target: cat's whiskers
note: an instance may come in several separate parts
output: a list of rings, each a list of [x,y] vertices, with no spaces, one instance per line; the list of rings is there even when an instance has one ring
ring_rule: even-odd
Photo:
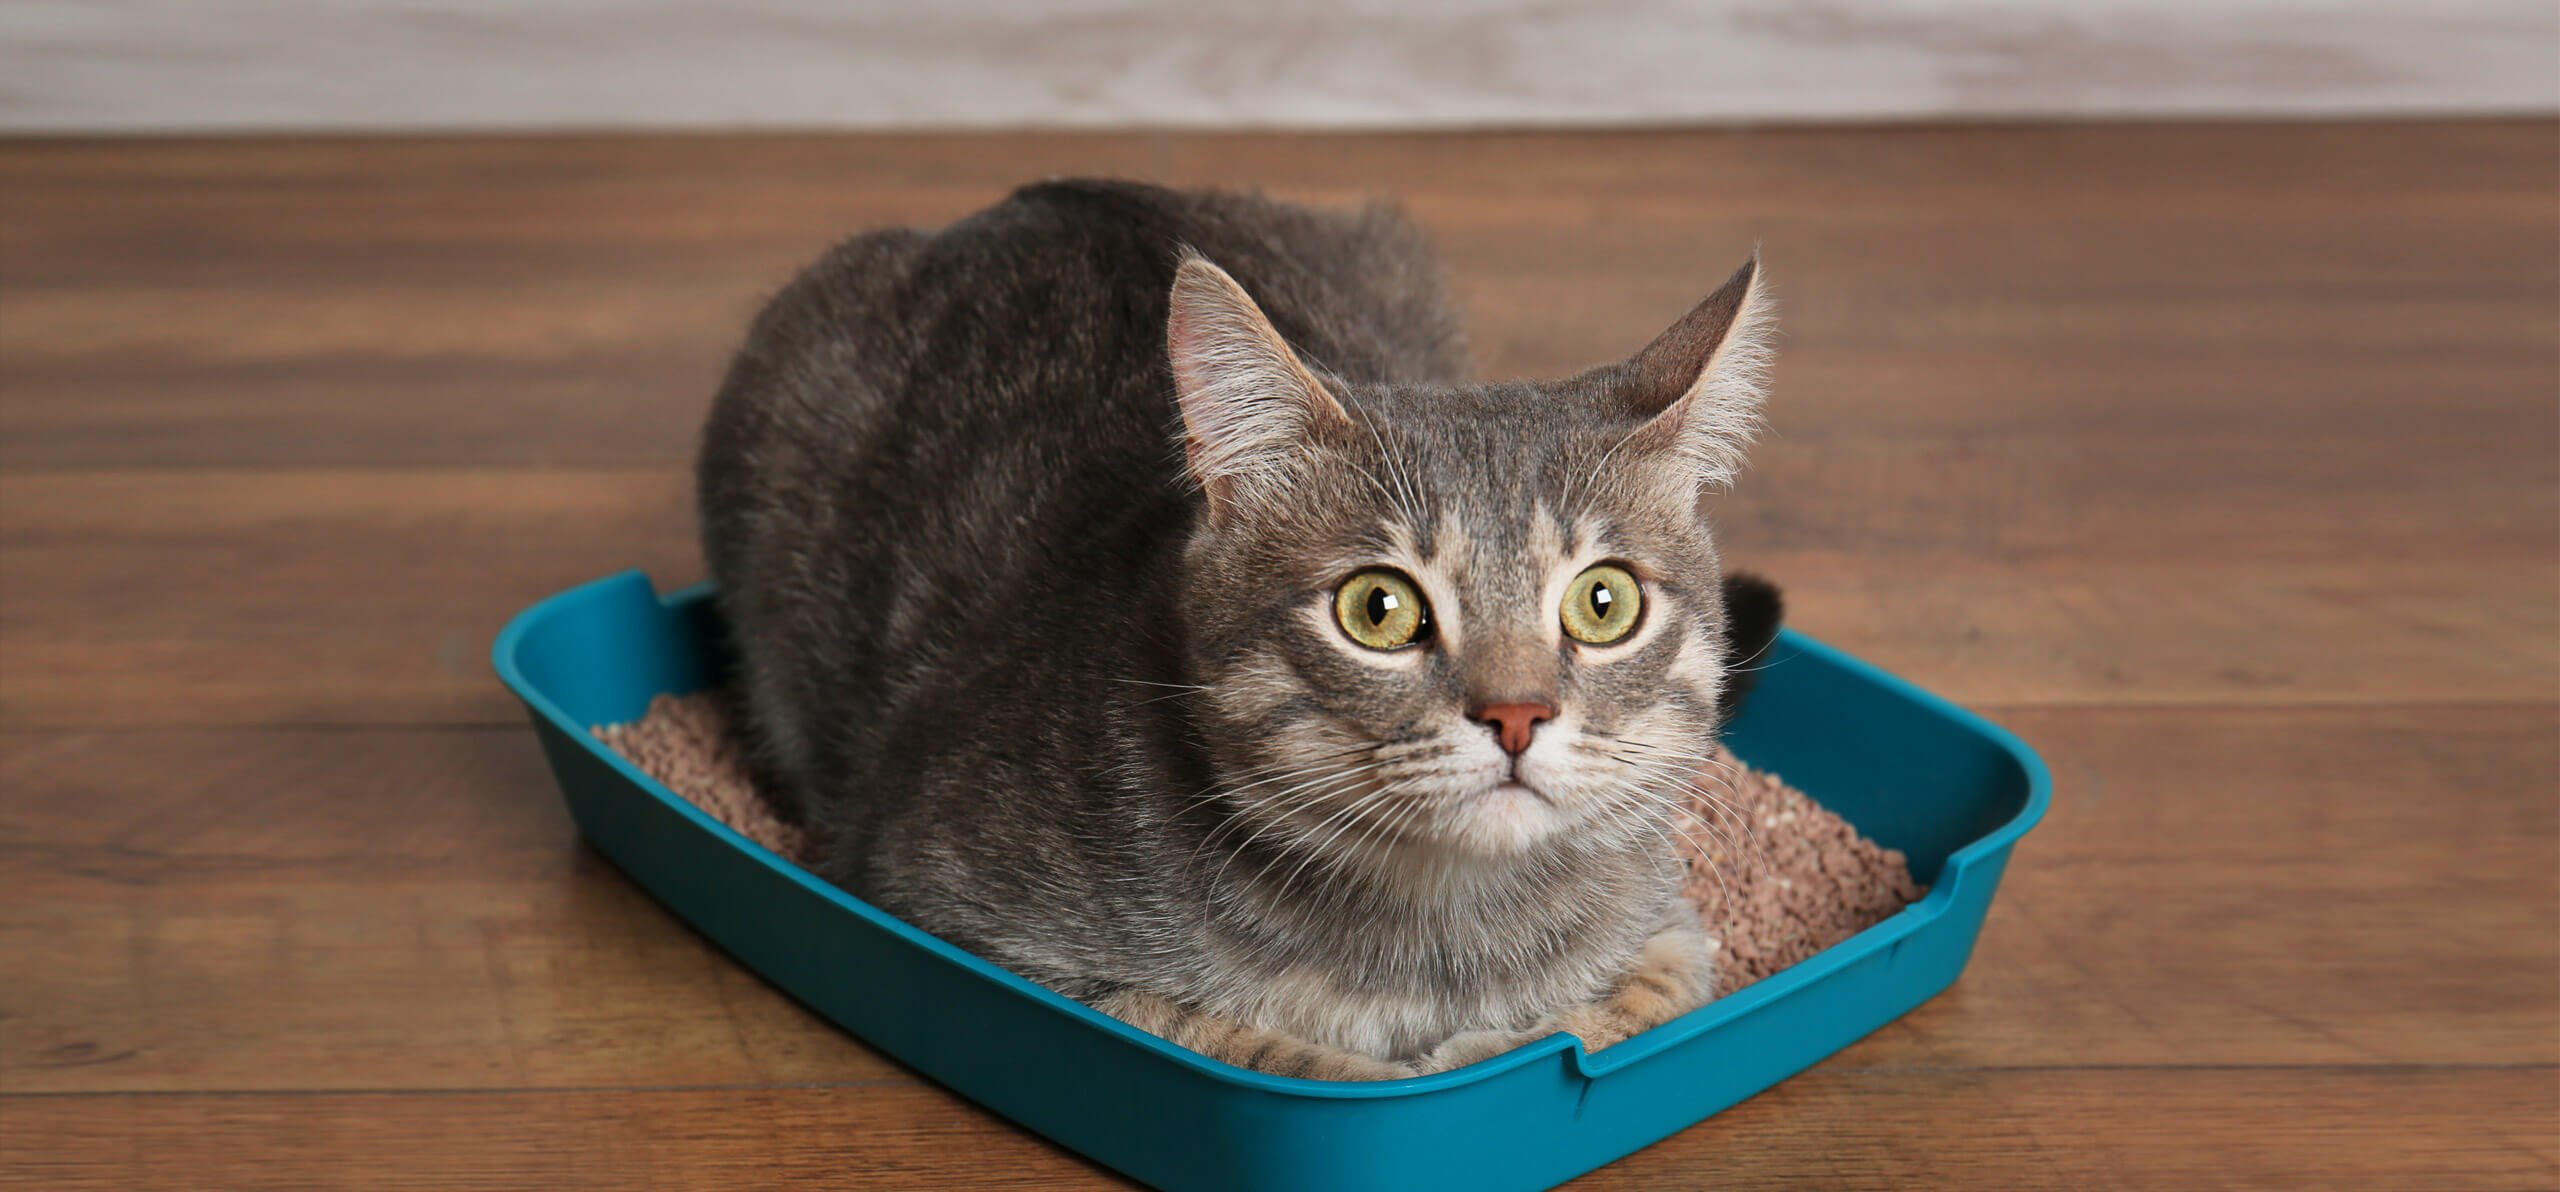
[[[1694,773],[1731,790],[1723,776],[1704,774],[1693,765],[1651,761],[1622,754],[1606,754],[1627,769],[1637,780],[1619,788],[1630,801],[1620,809],[1626,820],[1666,844],[1687,844],[1690,857],[1705,864],[1717,889],[1717,906],[1706,909],[1720,918],[1729,917],[1735,905],[1734,884],[1717,854],[1719,849],[1745,860],[1759,857],[1758,849],[1739,848],[1735,838],[1709,815],[1701,815],[1691,797],[1730,816],[1756,845],[1757,836],[1746,816],[1690,779]],[[1687,764],[1710,759],[1665,749],[1657,751]],[[1684,864],[1675,852],[1671,864]],[[1712,845],[1700,839],[1698,832],[1704,832]]]
[[[1673,749],[1659,744],[1622,737],[1607,738],[1611,743],[1662,757],[1682,760],[1715,763],[1731,768],[1731,764],[1721,751],[1693,752]]]
[[[1371,764],[1353,767],[1329,779],[1319,779],[1270,797],[1271,802],[1296,801],[1296,805],[1287,807],[1266,820],[1250,835],[1226,851],[1227,855],[1210,877],[1207,887],[1211,897],[1204,902],[1204,920],[1228,869],[1235,861],[1271,832],[1290,822],[1297,812],[1322,806],[1334,800],[1354,796],[1361,792],[1363,783],[1372,780],[1376,767]],[[1194,856],[1209,843],[1205,840],[1194,851]],[[1328,813],[1323,822],[1330,822],[1332,813]],[[1306,793],[1311,790],[1319,792],[1311,796]]]
[[[1705,863],[1718,886],[1720,902],[1719,912],[1728,914],[1734,910],[1733,886],[1728,877],[1725,866],[1712,850],[1700,847],[1696,837],[1684,833],[1696,859]],[[1735,860],[1755,864],[1762,860],[1762,854],[1755,852],[1740,852]],[[1684,811],[1678,814],[1678,820],[1693,824],[1703,824],[1701,819]]]
[[[1251,834],[1231,850],[1209,882],[1213,894],[1228,865],[1263,836],[1286,821],[1292,807],[1271,818],[1256,817],[1249,808],[1239,807],[1203,836],[1186,857],[1181,867],[1187,871],[1200,862],[1202,854],[1220,846],[1221,841],[1244,827],[1253,826]],[[1356,764],[1349,766],[1331,766],[1292,780],[1292,785],[1269,795],[1268,801],[1276,805],[1294,802],[1304,807],[1320,807],[1357,789],[1365,768]]]
[[[1750,818],[1732,800],[1740,798],[1733,785],[1737,776],[1694,769],[1676,769],[1664,775],[1673,784],[1704,802],[1712,812],[1731,817],[1754,844],[1758,843],[1757,831]],[[1720,789],[1722,794],[1708,788],[1708,783]]]
[[[1276,781],[1286,781],[1313,773],[1328,763],[1368,751],[1373,747],[1366,745],[1357,745],[1326,754],[1245,768],[1233,777],[1255,779],[1240,786],[1228,787],[1222,780],[1186,799],[1176,814],[1187,813],[1206,803],[1244,793]]]
[[[1730,663],[1726,668],[1727,673],[1757,673],[1765,670],[1774,665],[1774,661],[1755,666],[1750,664],[1757,663],[1775,647],[1778,639],[1773,636],[1747,657]]]
[[[1663,800],[1673,814],[1695,822],[1721,847],[1737,853],[1745,852],[1741,838],[1719,821],[1723,818],[1712,811],[1702,816],[1686,796],[1704,794],[1691,788],[1672,785],[1667,790],[1657,791],[1642,787],[1632,789],[1630,793]],[[1670,782],[1676,784],[1677,780],[1658,772],[1646,770],[1631,763],[1630,767],[1643,780],[1650,783]]]
[[[1415,821],[1439,810],[1442,804],[1432,798],[1405,798],[1402,806],[1382,816],[1376,816],[1355,840],[1340,852],[1346,857],[1356,857],[1370,849],[1370,842],[1392,842]],[[1321,895],[1325,906],[1333,911],[1346,911],[1357,889],[1349,881]],[[1437,772],[1424,772],[1411,778],[1415,784],[1433,778],[1447,778]],[[1458,952],[1457,961],[1462,969],[1473,969],[1466,954]],[[1489,930],[1500,936],[1499,923],[1484,923]]]
[[[1639,750],[1632,753],[1610,752],[1606,755],[1623,764],[1644,766],[1653,771],[1684,781],[1691,775],[1709,778],[1728,785],[1739,775],[1739,770],[1716,757],[1667,753],[1646,753]]]
[[[1356,856],[1365,853],[1372,838],[1390,842],[1434,803],[1432,799],[1408,798],[1402,807],[1385,816],[1376,817],[1357,839],[1343,850],[1344,856]],[[1346,884],[1325,895],[1324,903],[1328,908],[1341,909],[1347,906],[1352,888]],[[1430,775],[1422,775],[1410,781],[1418,781]]]
[[[1643,806],[1670,814],[1647,815],[1634,820],[1635,825],[1667,845],[1688,844],[1690,855],[1706,864],[1718,890],[1718,904],[1714,911],[1720,916],[1730,911],[1735,904],[1732,885],[1712,848],[1703,846],[1687,825],[1706,826],[1701,818],[1689,813],[1685,805],[1675,798],[1666,799],[1662,794],[1631,786],[1628,791],[1645,801]],[[1676,848],[1671,863],[1681,864]]]
[[[1710,853],[1704,850],[1696,850],[1692,855],[1706,865],[1717,889],[1717,901],[1714,907],[1700,907],[1701,911],[1712,915],[1720,922],[1726,920],[1736,908],[1733,883],[1729,879],[1721,863]],[[1692,837],[1689,842],[1695,850],[1695,842]]]
[[[1195,696],[1214,689],[1206,685],[1195,684],[1171,683],[1131,678],[1111,678],[1111,682],[1157,688],[1171,689],[1165,694],[1134,702],[1130,707],[1143,707],[1160,701]]]
[[[1652,772],[1621,761],[1623,777],[1606,785],[1605,794],[1594,800],[1598,822],[1613,835],[1630,840],[1653,838],[1667,843],[1675,836],[1686,838],[1695,846],[1698,842],[1693,830],[1713,830],[1685,807],[1685,801],[1675,792],[1657,786]],[[1676,862],[1676,851],[1670,858]]]
[[[1287,820],[1284,816],[1267,821],[1245,840],[1228,851],[1204,886],[1201,926],[1204,933],[1214,933],[1215,914],[1221,903],[1220,892],[1224,887],[1224,877],[1230,867],[1267,833]],[[1309,801],[1310,805],[1319,806],[1336,798],[1347,797],[1361,789],[1358,783],[1338,789],[1330,789]],[[1193,856],[1197,857],[1199,849],[1195,848]]]
[[[1680,785],[1697,793],[1709,804],[1712,814],[1718,812],[1732,814],[1745,830],[1749,829],[1748,823],[1721,800],[1687,783],[1687,777],[1698,763],[1724,764],[1709,755],[1685,754],[1667,750],[1650,752],[1654,747],[1622,738],[1607,738],[1611,743],[1640,752],[1630,754],[1586,742],[1577,743],[1577,748],[1586,754],[1604,758],[1617,765],[1633,771],[1645,781]],[[1718,826],[1709,820],[1710,830]]]
[[[1748,817],[1733,805],[1691,782],[1689,776],[1707,777],[1725,787],[1726,794],[1733,794],[1732,783],[1739,778],[1741,771],[1737,764],[1720,754],[1693,754],[1621,738],[1612,738],[1616,744],[1638,751],[1647,765],[1654,766],[1664,776],[1697,794],[1716,811],[1731,816],[1756,844],[1757,834]],[[1620,759],[1636,765],[1633,759]]]
[[[1639,424],[1617,440],[1602,456],[1581,483],[1573,490],[1572,498],[1577,501],[1587,500],[1598,484],[1608,465],[1617,453],[1638,435],[1644,428],[1644,424]]]
[[[1346,826],[1357,822],[1364,813],[1384,801],[1401,788],[1399,784],[1385,784],[1331,793],[1317,803],[1355,795],[1349,804],[1330,813],[1305,835],[1310,837],[1339,820]],[[1259,833],[1238,846],[1212,876],[1209,887],[1213,900],[1228,866],[1260,837]],[[1308,850],[1308,856],[1281,884],[1269,900],[1275,905],[1285,899],[1290,885],[1309,860],[1321,854],[1322,846]],[[1285,821],[1285,817],[1266,826],[1265,830]],[[1204,907],[1204,927],[1207,912]]]
[[[1395,493],[1365,469],[1345,459],[1342,464],[1377,490],[1381,497],[1390,507],[1401,511],[1401,505]]]
[[[1384,842],[1393,840],[1404,824],[1410,823],[1431,801],[1417,798],[1405,800],[1403,806],[1390,815],[1375,818],[1362,834],[1346,845],[1344,851],[1346,855],[1365,854],[1372,840]],[[1406,786],[1421,781],[1430,775],[1422,775],[1406,780]]]
[[[1282,881],[1274,895],[1275,900],[1284,899],[1297,878],[1318,858],[1322,856],[1343,833],[1360,822],[1363,814],[1389,799],[1398,792],[1409,788],[1419,779],[1409,778],[1404,780],[1385,784],[1375,789],[1368,798],[1358,801],[1346,816],[1341,816],[1342,823],[1319,843],[1305,849],[1306,854]]]
[[[1605,739],[1609,745],[1639,752],[1651,758],[1706,764],[1716,764],[1729,766],[1718,752],[1692,752],[1674,749],[1630,738],[1612,737]]]
[[[1360,776],[1365,768],[1356,765],[1325,767],[1291,778],[1266,781],[1289,781],[1292,785],[1269,793],[1255,802],[1281,808],[1270,816],[1258,815],[1259,807],[1238,806],[1195,847],[1195,859],[1199,851],[1215,844],[1221,836],[1244,824],[1257,823],[1256,833],[1236,847],[1249,847],[1259,836],[1286,821],[1291,814],[1308,806],[1319,806],[1338,795],[1330,789],[1343,780]]]
[[[1692,823],[1708,833],[1715,844],[1739,853],[1746,852],[1739,839],[1715,820],[1699,813],[1693,799],[1713,797],[1693,786],[1675,781],[1666,787],[1632,786],[1627,792],[1645,806],[1687,823]],[[1644,775],[1658,780],[1662,775]]]
[[[1418,534],[1426,528],[1422,520],[1422,501],[1418,490],[1393,453],[1388,450],[1375,422],[1364,411],[1360,418],[1391,477],[1395,478],[1405,496],[1405,500],[1397,500],[1390,494],[1390,501],[1406,520],[1411,531]]]
[[[1652,777],[1706,805],[1710,815],[1696,815],[1698,819],[1713,829],[1718,826],[1710,816],[1730,816],[1754,854],[1761,850],[1757,831],[1749,817],[1731,802],[1693,780],[1692,775],[1722,787],[1726,795],[1737,797],[1728,778],[1688,769],[1655,767],[1649,771]],[[1739,843],[1727,838],[1728,846],[1745,851]]]
[[[1231,788],[1214,786],[1188,803],[1184,811],[1210,801],[1233,797],[1276,782],[1299,781],[1299,785],[1256,798],[1258,804],[1282,805],[1297,802],[1272,816],[1254,815],[1255,809],[1239,805],[1231,816],[1203,838],[1185,862],[1186,867],[1241,824],[1261,819],[1253,834],[1237,844],[1227,863],[1297,813],[1321,807],[1358,789],[1331,790],[1338,779],[1364,774],[1385,779],[1389,767],[1439,756],[1449,751],[1449,746],[1431,737],[1398,737],[1379,744],[1356,745],[1315,758],[1310,764],[1286,768],[1284,772]],[[1329,766],[1321,764],[1364,753],[1370,755],[1367,765]],[[1218,876],[1222,877],[1226,865],[1222,864]]]

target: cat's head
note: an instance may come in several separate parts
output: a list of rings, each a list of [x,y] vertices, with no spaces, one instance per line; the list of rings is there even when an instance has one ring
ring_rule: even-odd
[[[1346,383],[1291,349],[1235,280],[1205,260],[1187,259],[1174,282],[1168,335],[1190,474],[1206,499],[1188,548],[1184,622],[1225,799],[1275,841],[1389,863],[1415,854],[1510,857],[1576,841],[1626,846],[1663,831],[1713,743],[1726,663],[1719,563],[1699,502],[1738,472],[1761,406],[1770,312],[1756,258],[1634,357],[1562,381],[1429,387]]]

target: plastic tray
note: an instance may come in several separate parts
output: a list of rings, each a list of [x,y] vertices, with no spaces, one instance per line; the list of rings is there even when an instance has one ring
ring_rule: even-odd
[[[1533,1188],[1557,1183],[1645,1146],[1755,1094],[1892,1020],[1950,985],[1965,965],[2013,845],[2044,813],[2050,780],[2034,753],[1996,725],[1793,631],[1783,635],[1727,743],[1750,763],[1776,772],[1883,844],[1904,850],[1929,894],[1897,915],[1773,977],[1593,1056],[1562,1033],[1458,1071],[1392,1082],[1340,1083],[1268,1076],[1216,1062],[1120,1023],[976,958],[837,889],[713,820],[593,740],[591,727],[637,719],[655,694],[693,691],[718,681],[723,664],[707,585],[659,597],[645,575],[630,571],[557,594],[518,614],[495,642],[498,675],[524,701],[575,820],[591,844],[689,923],[764,978],[834,1022],[987,1108],[1144,1182],[1171,1189]]]

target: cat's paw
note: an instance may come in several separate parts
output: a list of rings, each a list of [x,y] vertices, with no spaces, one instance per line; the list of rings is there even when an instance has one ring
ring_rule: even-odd
[[[1687,920],[1650,938],[1633,965],[1602,1000],[1565,1010],[1557,1015],[1557,1027],[1578,1036],[1587,1052],[1596,1052],[1700,1007],[1714,995],[1715,958],[1719,948],[1693,920]]]
[[[1088,1001],[1094,1008],[1136,1028],[1227,1063],[1268,1074],[1320,1080],[1367,1081],[1402,1079],[1420,1074],[1417,1065],[1303,1040],[1281,1032],[1195,1011],[1156,994],[1123,987],[1094,996]]]
[[[1335,1049],[1323,1049],[1322,1053],[1310,1057],[1306,1066],[1286,1074],[1319,1080],[1342,1081],[1377,1081],[1403,1079],[1423,1074],[1427,1069],[1415,1063],[1382,1059],[1367,1054]]]
[[[1602,1001],[1574,1007],[1557,1015],[1556,1029],[1572,1034],[1580,1041],[1585,1053],[1595,1053],[1620,1042],[1650,1025],[1628,1014],[1613,1001]]]
[[[1706,935],[1695,919],[1685,919],[1679,925],[1650,938],[1630,971],[1623,975],[1607,1004],[1636,1025],[1628,1033],[1632,1034],[1677,1017],[1703,1005],[1714,996],[1719,943]]]
[[[1556,1026],[1552,1021],[1524,1030],[1487,1029],[1462,1032],[1442,1042],[1416,1064],[1422,1073],[1435,1073],[1463,1067],[1503,1054],[1555,1032]]]

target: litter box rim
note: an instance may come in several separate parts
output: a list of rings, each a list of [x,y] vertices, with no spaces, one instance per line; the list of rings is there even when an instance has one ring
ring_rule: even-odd
[[[1594,1081],[1725,1026],[1911,936],[1942,916],[1975,881],[1997,881],[2008,850],[2043,818],[2050,804],[2050,773],[2034,751],[2009,731],[1965,708],[1792,628],[1782,628],[1776,647],[1817,657],[1942,717],[2002,752],[2021,771],[2027,791],[2016,813],[1948,855],[1928,893],[1898,913],[1744,989],[1594,1054],[1569,1032],[1558,1032],[1466,1067],[1420,1076],[1375,1082],[1338,1082],[1267,1074],[1227,1064],[1128,1025],[950,944],[841,889],[729,827],[648,775],[592,735],[592,726],[566,713],[519,664],[524,641],[555,616],[596,601],[609,590],[638,584],[667,613],[682,613],[711,600],[715,585],[706,580],[660,594],[644,571],[632,569],[579,584],[538,601],[513,617],[493,641],[492,663],[501,681],[538,717],[672,812],[813,894],[967,973],[1045,1009],[1225,1084],[1281,1097],[1365,1101],[1420,1097],[1486,1081],[1526,1065],[1551,1063],[1563,1051],[1580,1077]]]

